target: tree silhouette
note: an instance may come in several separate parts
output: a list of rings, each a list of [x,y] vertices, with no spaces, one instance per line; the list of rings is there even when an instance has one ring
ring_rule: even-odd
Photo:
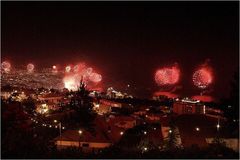
[[[72,92],[73,98],[72,96],[70,105],[76,112],[76,114],[72,117],[75,121],[80,123],[83,125],[90,127],[92,124],[92,123],[96,116],[96,113],[92,110],[93,106],[92,99],[89,95],[89,91],[86,88],[86,86],[84,82],[83,81],[83,77],[80,82],[79,88],[76,92]]]
[[[225,99],[222,100],[222,104],[225,117],[230,121],[237,120],[239,119],[239,76],[238,72],[235,72],[233,78],[232,82],[231,83],[231,90],[229,98]]]
[[[24,109],[27,113],[31,114],[35,113],[36,107],[34,99],[30,97],[28,97],[28,98],[22,101],[22,105]]]
[[[169,123],[169,129],[170,127],[169,132],[167,137],[164,141],[164,145],[163,143],[164,146],[163,146],[165,150],[173,150],[177,149],[178,145],[177,140],[177,132],[175,124],[173,120],[171,119]]]
[[[83,81],[83,77],[80,82],[79,88],[76,92],[72,92],[73,96],[71,99],[71,104],[74,109],[78,110],[84,108],[91,109],[93,107],[92,103],[92,99],[89,95],[90,92],[85,88],[86,86],[84,82]]]
[[[150,139],[146,137],[142,137],[141,141],[139,143],[138,148],[143,152],[141,153],[149,151],[156,149],[157,149],[157,147],[153,142],[149,140]]]

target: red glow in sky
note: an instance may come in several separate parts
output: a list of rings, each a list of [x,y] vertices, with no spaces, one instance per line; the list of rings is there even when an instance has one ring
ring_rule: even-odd
[[[192,96],[192,99],[199,100],[203,102],[211,102],[216,100],[212,97],[210,96],[205,96],[195,95],[197,96]]]
[[[180,96],[178,95],[170,92],[166,92],[158,91],[156,92],[155,93],[154,91],[153,96],[162,96],[160,95],[167,96],[169,98],[176,98]]]
[[[174,67],[165,67],[157,70],[155,74],[155,82],[160,86],[168,85],[172,85],[176,84],[179,80],[180,74],[180,69],[176,66],[172,66]]]

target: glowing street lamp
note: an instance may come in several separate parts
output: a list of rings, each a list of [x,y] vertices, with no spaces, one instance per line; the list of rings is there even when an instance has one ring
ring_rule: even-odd
[[[120,134],[121,135],[123,135],[125,133],[121,131]]]
[[[80,130],[78,131],[79,135],[82,135],[82,130]]]
[[[216,127],[217,127],[217,131],[219,131],[220,125],[220,121],[218,117],[218,123]]]
[[[82,134],[83,133],[82,130],[80,130],[78,131],[79,135],[79,149],[81,145],[81,143],[80,142]]]
[[[198,127],[194,128],[197,130],[195,131],[200,131],[200,128]]]
[[[218,123],[216,127],[217,127],[217,130],[219,130],[220,126]]]

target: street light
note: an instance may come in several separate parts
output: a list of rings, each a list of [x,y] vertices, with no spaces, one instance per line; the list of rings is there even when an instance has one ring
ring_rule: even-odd
[[[198,127],[196,127],[196,131],[200,131],[200,128]]]
[[[169,130],[169,133],[172,133],[172,130]]]
[[[216,127],[217,127],[217,130],[219,130],[220,126],[218,123]]]
[[[216,127],[217,127],[217,131],[219,131],[220,125],[220,120],[218,116],[218,123]]]
[[[80,130],[77,132],[81,135],[82,134],[82,130]]]
[[[79,149],[80,147],[80,143],[82,132],[82,130],[80,130],[78,131],[79,135]]]
[[[60,145],[61,147],[61,143],[62,137],[61,139],[61,134],[62,130],[61,132],[62,128],[62,125],[60,121],[58,124],[59,125],[59,129],[60,139]],[[55,120],[54,119],[54,123],[57,123],[59,121]],[[56,125],[55,128],[57,128]]]
[[[121,130],[120,135],[123,135],[123,132]]]

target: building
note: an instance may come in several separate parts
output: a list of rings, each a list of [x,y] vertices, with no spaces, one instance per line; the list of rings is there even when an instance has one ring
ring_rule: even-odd
[[[58,149],[62,149],[70,147],[76,147],[80,148],[83,152],[91,152],[95,153],[100,151],[102,149],[111,146],[111,144],[112,144],[107,136],[106,136],[101,132],[96,132],[96,134],[93,134],[88,131],[84,130],[68,130],[64,132],[63,131],[62,135],[54,139],[55,143],[56,144]]]
[[[134,128],[132,127],[136,126],[136,119],[134,117],[126,116],[115,116],[113,117],[109,117],[108,120],[109,122],[110,120],[113,125],[114,123],[114,126],[124,129]]]
[[[109,138],[112,143],[117,143],[121,138],[124,134],[127,129],[132,128],[136,126],[136,119],[130,116],[115,116],[111,115],[108,117],[100,117],[100,116],[95,119],[95,124],[99,131],[103,131],[102,132],[107,134]]]
[[[94,102],[93,105],[94,105],[93,110],[95,110],[99,115],[103,115],[111,112],[111,106],[102,104],[99,104]]]
[[[186,98],[187,99],[178,100],[178,98],[175,102],[174,100],[173,108],[173,112],[177,114],[205,114],[205,106],[197,100],[193,100]]]
[[[107,106],[121,108],[122,106],[122,104],[117,102],[112,101],[104,99],[101,99],[100,102],[100,104],[107,105]]]
[[[159,114],[149,113],[145,115],[146,119],[150,121],[160,121],[161,114]]]
[[[60,103],[64,96],[64,95],[59,94],[55,94],[49,93],[51,94],[47,94],[38,96],[38,100],[46,102],[51,102],[56,104]]]

